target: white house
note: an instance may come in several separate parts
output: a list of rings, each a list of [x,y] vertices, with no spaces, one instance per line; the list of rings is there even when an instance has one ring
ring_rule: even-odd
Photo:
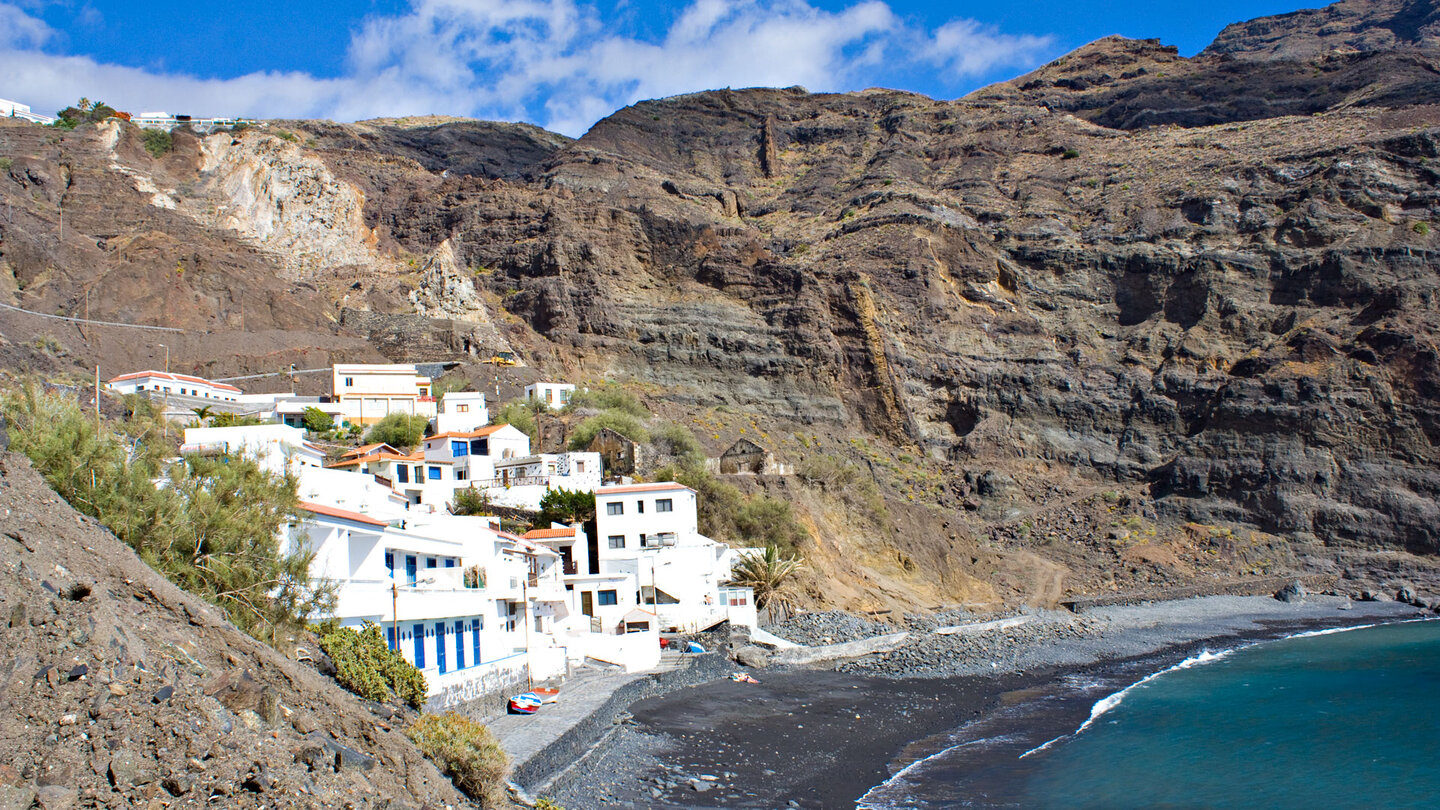
[[[721,599],[721,587],[729,578],[735,551],[726,545],[699,534],[696,492],[675,482],[660,483],[601,487],[595,491],[597,537],[591,546],[597,562],[591,566],[603,574],[629,573],[635,577],[640,606],[655,611],[660,628],[694,632],[727,619],[737,623],[754,622],[753,609],[729,613],[730,590]]]
[[[186,428],[181,452],[205,455],[245,455],[255,459],[262,468],[276,474],[298,473],[301,467],[324,467],[325,453],[321,448],[305,440],[303,430],[279,424],[244,426]]]
[[[107,388],[122,395],[136,393],[150,396],[169,395],[227,403],[237,403],[241,396],[240,388],[194,376],[153,370],[147,370],[118,376],[107,381]]]
[[[566,672],[567,650],[555,641],[555,623],[569,617],[556,552],[500,532],[487,518],[442,515],[406,517],[403,521],[386,520],[321,504],[301,502],[307,518],[286,528],[281,543],[288,549],[302,544],[316,552],[311,576],[339,583],[334,617],[343,625],[358,628],[368,622],[381,626],[390,645],[426,675],[432,709],[454,704],[530,677],[541,679]]]
[[[553,410],[559,410],[569,403],[572,394],[576,388],[575,384],[544,382],[537,382],[528,386],[524,390],[524,394],[527,399],[534,399],[544,403]]]
[[[500,505],[537,510],[545,494],[554,489],[587,492],[594,492],[602,483],[601,457],[598,452],[571,452],[567,453],[526,455],[494,461],[495,474],[488,487],[484,488],[492,502]]]
[[[441,397],[435,421],[435,433],[466,432],[476,430],[487,425],[489,421],[489,416],[484,393],[479,392],[449,392]]]
[[[435,399],[431,394],[431,378],[420,374],[413,364],[341,364],[332,366],[332,401],[342,406],[345,421],[354,424],[369,425],[379,421],[391,413],[399,412],[433,418],[437,413]]]
[[[379,481],[373,476],[347,470],[308,466],[298,468],[297,495],[301,501],[357,512],[382,521],[407,519],[410,505],[405,497]]]
[[[158,129],[169,131],[181,126],[187,126],[199,133],[207,133],[217,129],[232,127],[242,124],[248,125],[261,124],[262,122],[252,119],[221,117],[199,117],[183,114],[172,115],[162,111],[145,111],[130,117],[130,121],[141,128],[150,129]]]
[[[5,99],[0,99],[0,117],[16,118],[39,124],[48,125],[55,122],[56,118],[32,112],[28,105]]]

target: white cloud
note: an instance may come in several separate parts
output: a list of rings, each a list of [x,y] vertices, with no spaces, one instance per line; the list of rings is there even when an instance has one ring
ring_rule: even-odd
[[[1038,62],[1053,44],[1049,37],[1005,34],[971,20],[954,20],[931,32],[906,23],[882,0],[861,0],[836,12],[826,11],[801,0],[690,0],[659,40],[644,40],[609,29],[594,7],[571,0],[415,0],[405,14],[367,17],[352,35],[342,77],[325,79],[298,72],[259,72],[232,78],[206,79],[136,67],[99,63],[88,56],[53,54],[54,30],[14,4],[0,2],[0,75],[8,77],[3,91],[39,110],[58,109],[84,94],[123,109],[275,117],[318,117],[348,120],[385,115],[448,113],[511,120],[529,120],[574,136],[614,109],[639,100],[720,87],[803,85],[814,91],[840,90],[874,83],[872,76],[935,67],[952,79],[979,75],[997,67],[1022,67]]]

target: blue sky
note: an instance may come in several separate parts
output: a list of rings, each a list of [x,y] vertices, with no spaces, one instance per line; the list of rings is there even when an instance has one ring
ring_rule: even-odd
[[[157,110],[195,114],[354,119],[378,116],[435,113],[530,122],[576,136],[601,117],[636,100],[720,87],[803,85],[814,91],[842,91],[882,85],[948,99],[1021,73],[1101,36],[1157,37],[1192,56],[1227,23],[1306,7],[1267,0],[1157,3],[1134,0],[1041,0],[1007,3],[935,3],[906,0],[495,0],[351,0],[197,2],[82,0],[0,0],[0,94],[49,113],[83,95],[130,111]]]

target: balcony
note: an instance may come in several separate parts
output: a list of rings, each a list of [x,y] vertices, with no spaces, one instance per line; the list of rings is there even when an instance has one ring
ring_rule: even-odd
[[[576,561],[571,560],[563,562],[563,574],[566,576],[574,576],[578,575],[578,565]]]

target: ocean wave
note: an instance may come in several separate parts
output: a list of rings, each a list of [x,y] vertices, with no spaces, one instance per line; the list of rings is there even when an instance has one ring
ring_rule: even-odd
[[[873,787],[857,800],[856,810],[889,810],[889,808],[901,806],[886,803],[884,794],[908,780],[911,773],[944,756],[964,749],[1015,742],[1015,735],[1000,735],[971,740],[950,746],[908,764],[882,783]]]
[[[1097,701],[1092,707],[1089,717],[1074,731],[1048,741],[1021,754],[1020,759],[1047,749],[1060,741],[1078,736],[1090,727],[1101,717],[1119,706],[1132,691],[1143,686],[1151,681],[1168,673],[1214,662],[1228,657],[1240,648],[1231,648],[1215,652],[1206,649],[1168,668],[1152,673],[1130,685]]]

